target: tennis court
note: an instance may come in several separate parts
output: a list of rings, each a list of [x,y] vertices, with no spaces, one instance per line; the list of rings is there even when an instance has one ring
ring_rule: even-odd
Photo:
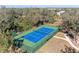
[[[15,39],[22,40],[23,40],[23,44],[22,48],[26,50],[28,51],[26,52],[33,52],[37,50],[39,48],[44,44],[45,44],[45,42],[49,40],[53,35],[54,37],[54,34],[58,31],[58,27],[52,27],[44,25],[42,26],[41,26],[33,30],[29,31],[27,31],[15,37]]]
[[[55,30],[50,28],[44,27],[43,27],[39,29],[25,35],[20,38],[25,38],[23,39],[28,40],[34,43],[35,43],[42,39],[43,38],[47,35],[50,35],[48,34],[54,31]]]

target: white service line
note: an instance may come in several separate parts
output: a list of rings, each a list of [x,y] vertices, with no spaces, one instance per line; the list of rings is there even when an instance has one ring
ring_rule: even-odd
[[[66,37],[64,38],[56,36],[53,37],[58,38],[66,41],[74,48],[79,51],[79,48],[74,45],[66,35],[63,35]]]

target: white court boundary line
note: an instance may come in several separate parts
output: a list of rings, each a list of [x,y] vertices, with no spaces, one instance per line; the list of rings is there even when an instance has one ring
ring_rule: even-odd
[[[63,35],[66,37],[64,38],[56,36],[53,37],[58,38],[66,41],[74,48],[79,51],[79,48],[74,45],[66,35]]]

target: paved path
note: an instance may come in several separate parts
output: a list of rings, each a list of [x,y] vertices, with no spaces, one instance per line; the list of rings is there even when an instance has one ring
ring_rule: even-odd
[[[56,36],[53,37],[58,38],[66,41],[74,48],[79,51],[79,48],[74,45],[66,35],[63,35],[66,37],[64,38]]]

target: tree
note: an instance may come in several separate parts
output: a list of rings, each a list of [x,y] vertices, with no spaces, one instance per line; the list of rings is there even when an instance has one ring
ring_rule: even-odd
[[[49,10],[48,8],[7,8],[5,6],[2,6],[2,8],[0,9],[0,33],[2,35],[2,37],[0,37],[1,40],[2,42],[1,44],[3,44],[4,43],[4,45],[3,46],[6,48],[7,47],[11,46],[12,43],[12,40],[15,38],[13,36],[16,36],[14,35],[12,36],[12,34],[16,34],[17,32],[23,32],[23,31],[27,31],[27,30],[31,29],[34,24],[36,24],[40,20],[48,22],[49,21],[49,22],[54,22],[53,16],[55,14],[55,10]],[[6,42],[8,45],[5,47],[4,45],[6,45],[4,42]],[[5,39],[3,43],[2,39]],[[42,22],[41,23],[44,24]],[[8,48],[7,49],[8,49]]]
[[[67,29],[69,33],[70,33],[75,37],[73,38],[75,41],[75,43],[77,39],[76,38],[76,37],[79,32],[79,16],[78,18],[79,14],[78,13],[79,9],[73,9],[69,10],[67,9],[65,13],[62,15],[62,19],[64,23],[63,27]]]
[[[69,47],[65,45],[64,44],[65,49],[61,49],[60,52],[65,53],[79,53],[79,51],[78,51],[75,49],[71,47]]]

